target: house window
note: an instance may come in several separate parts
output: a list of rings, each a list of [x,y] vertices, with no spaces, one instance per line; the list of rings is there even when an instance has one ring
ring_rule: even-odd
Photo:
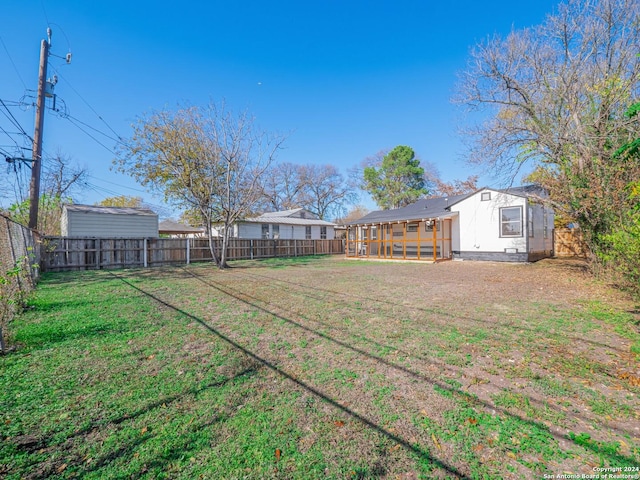
[[[408,223],[406,232],[417,232],[418,230],[418,224],[409,224]]]
[[[373,240],[377,240],[377,228],[376,226],[372,226],[371,229],[371,239]]]
[[[532,238],[534,237],[534,214],[533,209],[532,207],[528,207],[528,236]]]
[[[491,199],[491,192],[485,192],[481,193],[481,201],[490,201]]]
[[[305,239],[309,240],[310,238],[311,240],[311,226],[306,226],[305,229]]]
[[[507,207],[505,208],[500,208],[500,237],[522,237],[522,207]]]
[[[272,238],[274,239],[278,239],[280,238],[279,225],[271,225],[272,231]]]
[[[327,237],[327,227],[325,226],[321,226],[320,229],[320,238],[322,239],[326,239]]]
[[[547,239],[548,237],[548,218],[546,210],[543,207],[543,233],[544,239]]]
[[[261,227],[262,235],[261,235],[263,239],[268,239],[269,237],[269,224],[262,224]]]

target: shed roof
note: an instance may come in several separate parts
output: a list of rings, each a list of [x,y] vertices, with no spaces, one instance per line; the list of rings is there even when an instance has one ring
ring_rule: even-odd
[[[100,206],[77,204],[66,204],[62,207],[68,211],[88,213],[106,214],[125,215],[148,215],[157,216],[157,214],[151,210],[146,208],[118,207]]]

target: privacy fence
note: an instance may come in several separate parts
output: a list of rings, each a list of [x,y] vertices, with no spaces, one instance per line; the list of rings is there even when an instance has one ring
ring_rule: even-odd
[[[150,267],[175,264],[184,264],[212,260],[208,240],[201,238],[85,238],[63,237],[44,237],[42,242],[41,267],[43,271],[59,271],[143,267]],[[289,240],[229,239],[227,259],[232,260],[329,254],[344,254],[343,240]],[[215,239],[214,247],[216,254],[220,254],[222,242]]]
[[[589,251],[583,239],[582,233],[580,229],[572,228],[558,228],[554,230],[554,252],[556,257],[587,257]]]
[[[3,335],[3,327],[11,320],[27,294],[33,289],[38,275],[39,249],[31,230],[19,224],[0,214],[0,352],[5,350]]]

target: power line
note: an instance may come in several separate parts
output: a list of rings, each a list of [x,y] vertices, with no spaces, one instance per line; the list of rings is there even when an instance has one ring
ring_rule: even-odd
[[[149,193],[148,191],[131,187],[128,187],[124,185],[108,181],[101,178],[96,177],[89,175],[88,174],[89,177],[94,179],[95,180],[119,187],[138,192],[143,193]]]
[[[111,136],[81,120],[69,114],[67,114],[62,117],[72,119],[81,124],[94,131],[115,142],[124,146],[126,146],[126,145],[122,140],[119,136],[119,138],[115,138]]]
[[[117,156],[117,154],[110,148],[105,145],[75,122],[71,117],[65,117],[71,123],[101,146],[111,153],[115,156]]]
[[[6,53],[15,71],[23,85],[26,91],[27,87],[27,86],[19,72],[15,63],[14,62],[12,57],[8,50],[4,41],[0,35],[0,42],[3,46]]]
[[[122,138],[104,119],[88,102],[71,84],[67,79],[58,72],[57,72],[59,77],[66,82],[66,83],[90,109],[107,127],[119,140],[120,142],[124,142]]]
[[[6,114],[4,110],[3,113],[15,127],[19,129],[21,133],[27,137],[31,142],[33,142],[33,138],[27,133],[9,109],[4,100],[0,99],[0,102],[6,111],[7,112]]]

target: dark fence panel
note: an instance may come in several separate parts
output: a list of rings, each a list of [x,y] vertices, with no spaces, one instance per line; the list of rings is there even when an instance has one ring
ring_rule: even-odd
[[[201,238],[90,238],[60,237],[45,237],[42,244],[41,267],[43,271],[56,271],[146,267],[207,261],[212,259],[208,240]],[[262,258],[328,254],[344,254],[343,240],[295,240],[237,239],[229,239],[227,260],[256,259]],[[219,257],[221,250],[221,241],[214,240],[214,249]]]

